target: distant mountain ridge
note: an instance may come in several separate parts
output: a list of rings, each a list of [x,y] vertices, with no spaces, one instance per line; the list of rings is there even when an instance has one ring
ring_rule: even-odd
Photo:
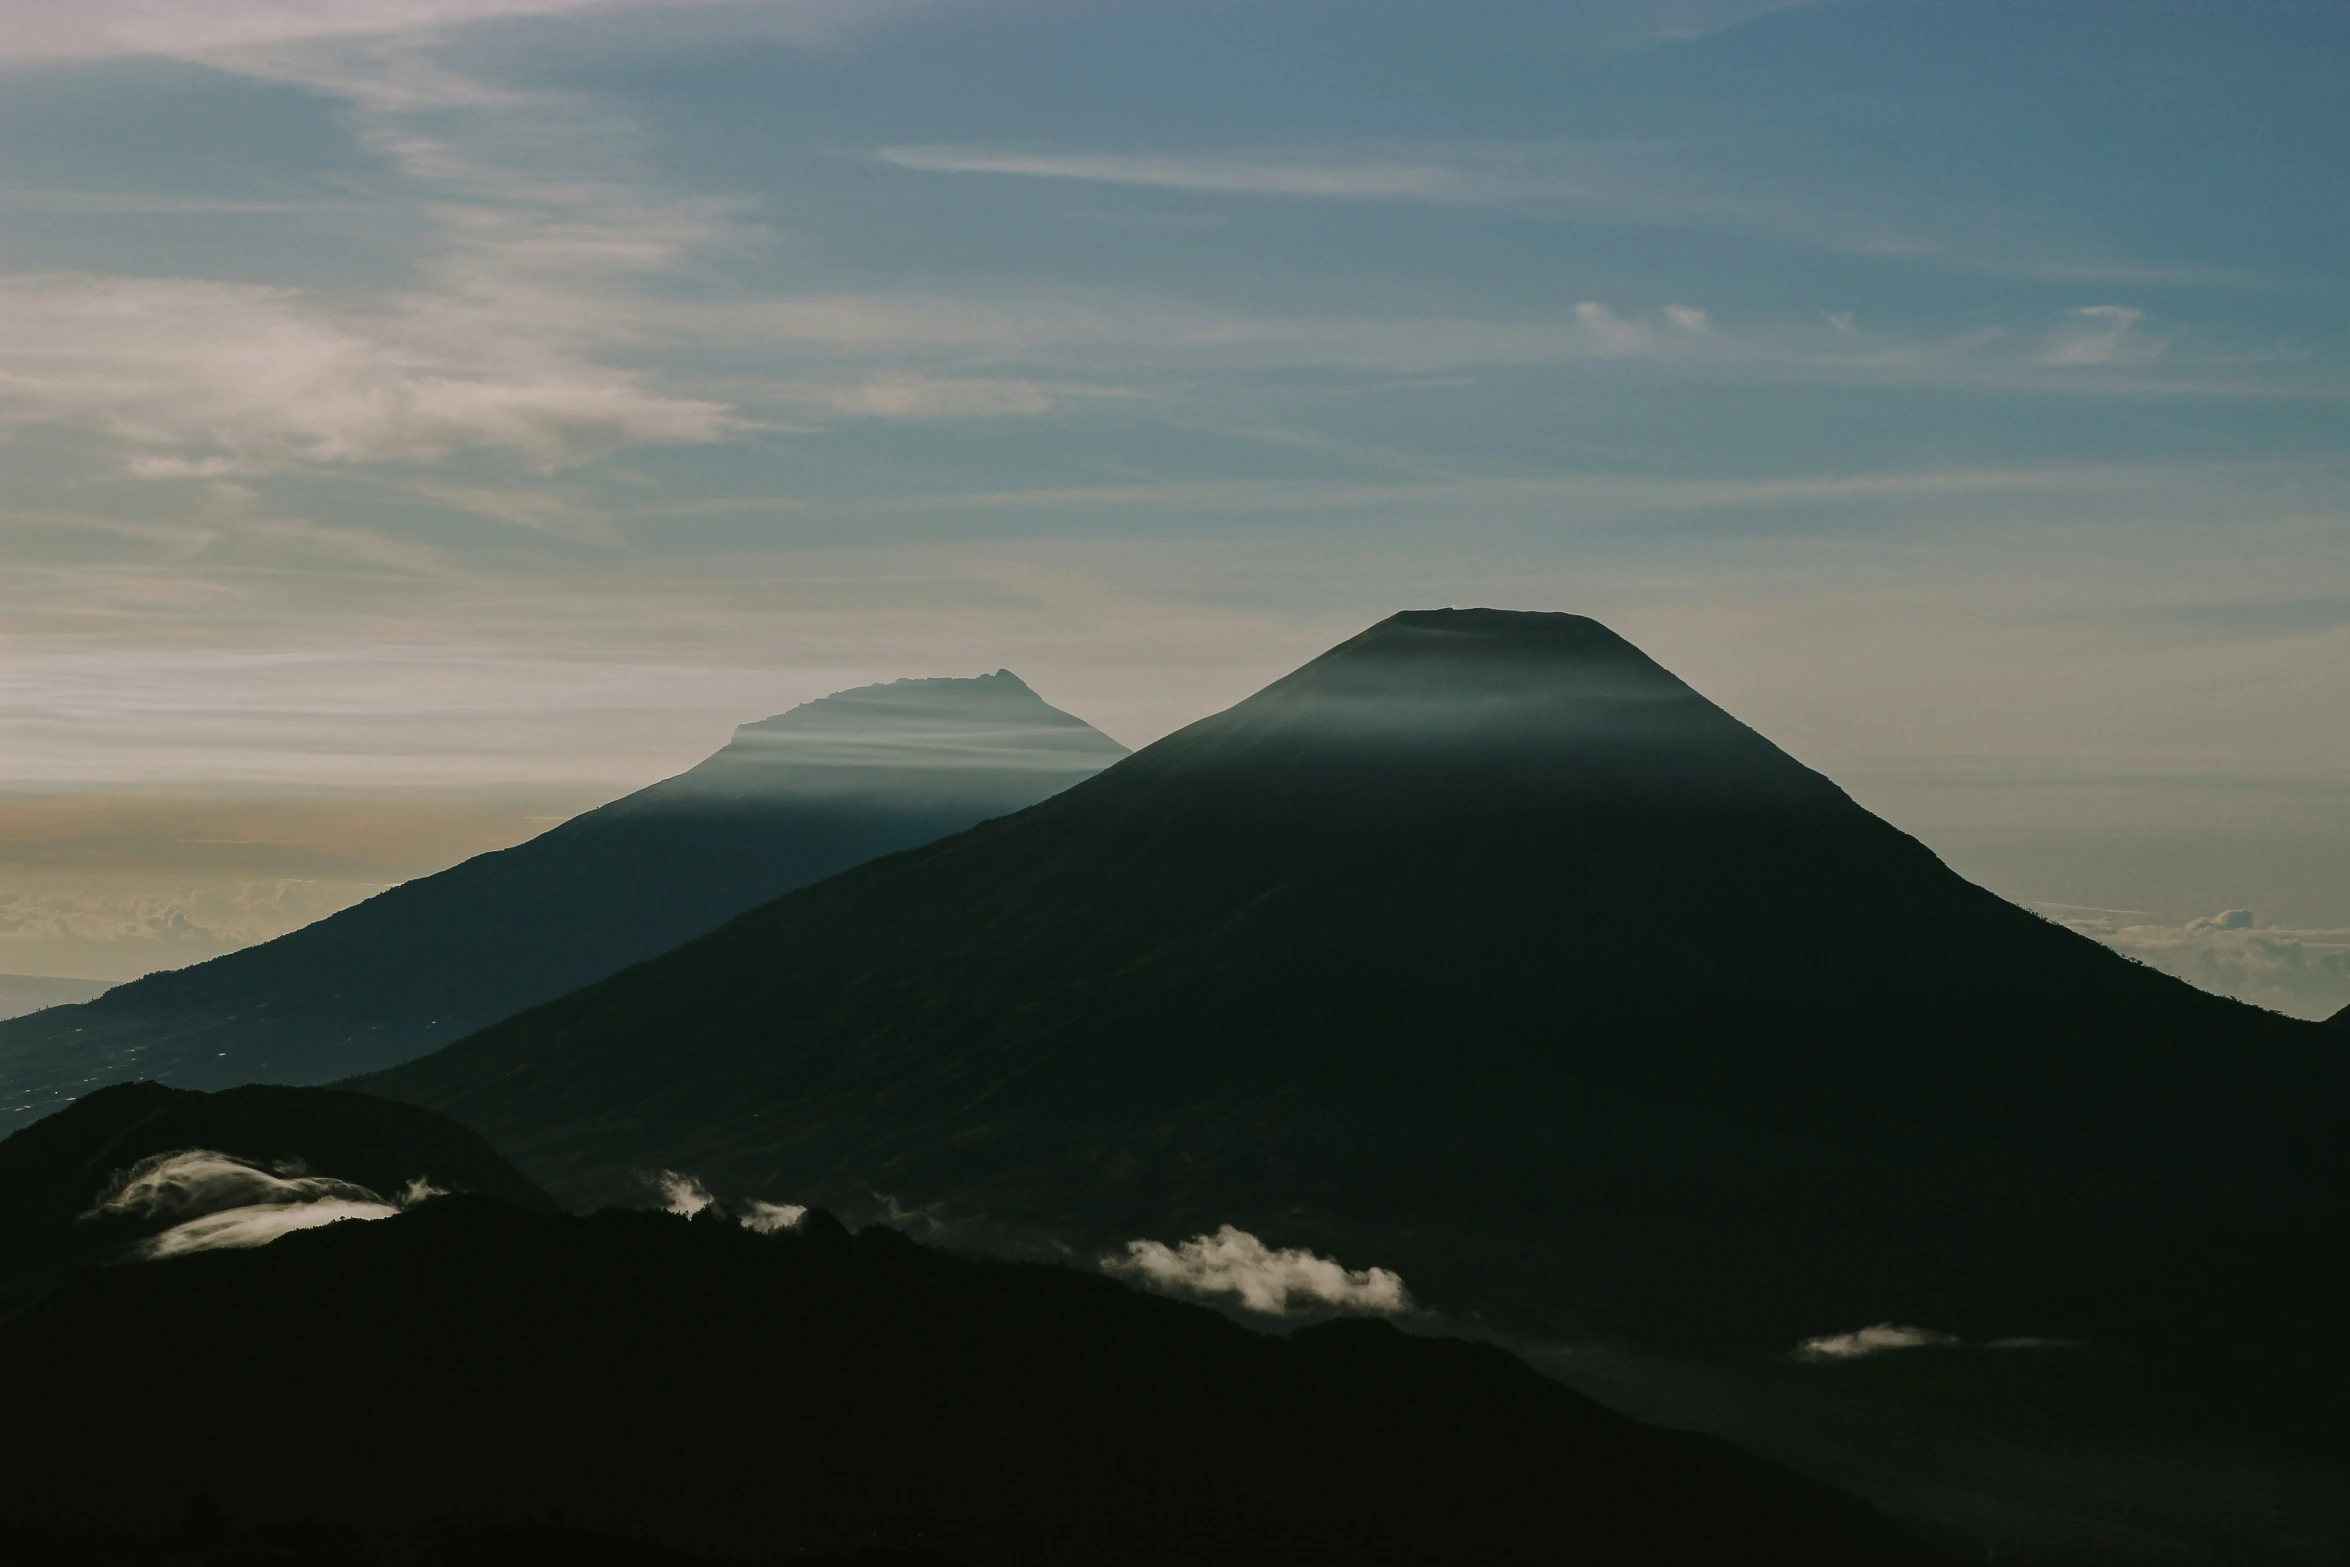
[[[2178,1348],[2258,1339],[2278,1354],[2331,1356],[2340,1309],[2345,1072],[2332,1032],[2195,991],[1983,891],[1590,619],[1451,609],[1402,614],[1045,804],[784,898],[660,959],[359,1085],[437,1108],[483,1131],[559,1196],[603,1201],[650,1161],[697,1169],[725,1190],[854,1208],[880,1192],[969,1226],[1084,1248],[1239,1224],[1272,1240],[1381,1259],[1437,1303],[1543,1327],[1750,1355],[1865,1322],[1919,1322],[1966,1336],[2064,1335]]]
[[[257,1080],[312,1085],[393,1064],[659,953],[775,896],[877,856],[922,844],[1047,797],[1122,757],[1126,749],[1083,722],[1048,705],[1008,670],[974,678],[907,680],[844,691],[737,730],[730,744],[694,768],[564,823],[532,840],[397,887],[299,931],[209,962],[119,986],[86,1005],[54,1008],[0,1025],[0,1130],[31,1120],[98,1084],[144,1076],[201,1089]]]
[[[32,975],[0,974],[0,1022],[53,1006],[79,1004],[93,999],[110,987],[110,982]]]

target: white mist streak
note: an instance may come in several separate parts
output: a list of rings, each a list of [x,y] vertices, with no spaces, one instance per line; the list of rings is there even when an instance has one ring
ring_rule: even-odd
[[[288,1233],[342,1221],[382,1219],[442,1192],[421,1175],[407,1182],[397,1202],[388,1202],[368,1187],[327,1177],[312,1176],[295,1167],[273,1171],[236,1156],[200,1147],[155,1155],[118,1174],[84,1218],[111,1217],[178,1219],[178,1223],[135,1244],[134,1256],[150,1260],[201,1251],[262,1246]]]

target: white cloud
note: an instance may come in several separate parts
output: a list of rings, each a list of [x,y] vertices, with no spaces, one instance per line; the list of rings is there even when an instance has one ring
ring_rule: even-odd
[[[2164,345],[2135,331],[2144,314],[2134,307],[2109,304],[2076,308],[2048,337],[2042,356],[2043,363],[2062,366],[2103,366],[2141,361],[2159,354]]]
[[[157,54],[187,57],[261,46],[411,32],[504,18],[553,15],[607,5],[610,0],[66,0],[0,0],[0,57],[17,59],[92,57],[126,54]]]
[[[369,1221],[395,1216],[399,1208],[385,1202],[321,1198],[301,1203],[259,1205],[223,1210],[189,1220],[143,1242],[138,1250],[144,1259],[154,1260],[201,1251],[255,1247],[268,1244],[286,1234],[348,1220]]]
[[[1641,0],[1636,6],[1616,8],[1629,11],[1642,27],[1646,38],[1662,42],[1690,42],[1744,25],[1770,14],[1814,6],[1823,0]]]
[[[1604,303],[1585,301],[1574,306],[1574,317],[1587,331],[1599,352],[1615,355],[1629,355],[1639,353],[1649,345],[1652,333],[1645,323],[1619,316]]]
[[[641,1174],[641,1179],[659,1196],[667,1212],[687,1219],[717,1207],[722,1214],[731,1214],[742,1227],[761,1234],[774,1234],[798,1228],[809,1210],[803,1205],[751,1199],[739,1204],[719,1205],[716,1197],[698,1177],[673,1170],[664,1169]]]
[[[1303,1309],[1390,1314],[1413,1309],[1410,1297],[1399,1275],[1377,1266],[1357,1272],[1304,1249],[1274,1250],[1250,1233],[1226,1224],[1213,1235],[1196,1236],[1173,1248],[1152,1240],[1129,1241],[1125,1255],[1101,1259],[1102,1269],[1165,1292],[1203,1297],[1231,1297],[1248,1310],[1276,1316]]]
[[[707,14],[719,33],[778,38],[797,44],[822,42],[912,7],[912,0],[761,0],[749,5],[721,0],[0,0],[0,60],[81,59],[143,54],[232,62],[257,53],[346,42],[374,43],[433,35],[475,24],[561,18],[585,13],[635,10],[658,15],[658,24],[674,30],[684,12]]]
[[[1681,304],[1672,304],[1664,307],[1664,315],[1676,326],[1691,333],[1702,333],[1710,329],[1710,316],[1705,310]]]
[[[149,1260],[201,1251],[262,1246],[287,1233],[348,1220],[374,1220],[393,1216],[403,1207],[442,1193],[421,1176],[408,1181],[397,1204],[358,1184],[308,1174],[297,1165],[281,1165],[273,1170],[234,1155],[199,1148],[154,1155],[118,1174],[85,1217],[112,1216],[176,1220],[169,1228],[138,1243],[135,1254]]]
[[[1027,150],[961,145],[900,145],[877,148],[878,160],[909,171],[1114,185],[1221,197],[1406,202],[1720,227],[1845,254],[1972,273],[2070,283],[2200,283],[2241,287],[2259,281],[2238,272],[2096,256],[2040,221],[2012,209],[1948,203],[1880,190],[1831,187],[1814,178],[1781,176],[1767,179],[1696,163],[1666,144],[1626,139],[1511,143],[1430,142],[1302,149],[1273,147],[1207,154]],[[1657,31],[1653,14],[1635,38],[1653,42],[1676,34]]]
[[[167,966],[215,955],[274,936],[332,913],[378,888],[370,884],[329,884],[301,877],[229,882],[171,890],[124,891],[99,888],[68,890],[15,889],[0,891],[0,954],[9,946],[69,942],[156,948],[156,963]]]
[[[643,1179],[662,1200],[667,1212],[689,1218],[711,1206],[715,1200],[712,1194],[697,1178],[672,1170],[664,1169],[644,1174]]]
[[[1853,1331],[1810,1338],[1802,1341],[1794,1351],[1795,1359],[1812,1362],[1828,1362],[1854,1360],[1892,1351],[1925,1347],[1953,1347],[1960,1342],[1953,1335],[1918,1327],[1886,1323],[1879,1323]]]
[[[1575,190],[1558,182],[1495,174],[1435,161],[1288,158],[1260,155],[1224,157],[1020,153],[955,147],[902,146],[880,148],[876,155],[884,162],[913,171],[997,175],[1137,186],[1211,194],[1251,195],[1479,203],[1572,195]]]
[[[722,404],[665,393],[615,355],[644,349],[638,283],[734,233],[734,207],[626,181],[634,161],[629,130],[571,95],[490,85],[454,71],[416,41],[334,43],[342,36],[575,6],[352,3],[111,7],[109,26],[160,28],[155,38],[244,38],[253,46],[216,63],[343,101],[354,136],[408,183],[412,285],[367,296],[183,277],[50,271],[0,278],[0,424],[67,422],[109,433],[134,478],[210,480],[322,465],[439,461],[469,451],[511,451],[548,470],[624,445],[709,443],[740,428]]]
[[[273,1172],[243,1158],[206,1149],[189,1149],[151,1156],[118,1175],[90,1211],[90,1216],[174,1217],[258,1204],[298,1204],[327,1198],[368,1202],[381,1201],[374,1192],[353,1184],[291,1170]]]
[[[1030,415],[1048,411],[1053,401],[1041,386],[1022,380],[978,378],[941,378],[922,375],[880,376],[856,386],[835,390],[824,397],[827,404],[839,412],[891,419],[925,419]]]
[[[743,1227],[762,1234],[772,1234],[797,1228],[804,1219],[808,1210],[804,1205],[773,1203],[754,1199],[745,1203],[739,1221]]]
[[[2260,926],[2253,911],[2238,908],[2199,918],[2164,917],[2126,911],[2094,911],[2047,904],[2046,910],[2069,928],[2198,987],[2306,1019],[2322,1019],[2350,1004],[2350,929]]]
[[[313,464],[435,460],[466,449],[510,449],[551,468],[619,443],[700,443],[721,438],[732,422],[722,406],[650,393],[631,374],[592,364],[556,334],[512,318],[499,325],[447,298],[405,300],[382,312],[330,311],[290,290],[199,280],[44,274],[0,279],[0,416],[13,422],[74,421],[103,428],[129,447],[128,471],[147,478],[219,477]]]

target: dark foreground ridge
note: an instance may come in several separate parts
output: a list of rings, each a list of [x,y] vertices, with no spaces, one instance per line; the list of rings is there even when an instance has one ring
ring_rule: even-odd
[[[315,1085],[405,1060],[670,948],[788,890],[1026,806],[1094,773],[1126,753],[1115,741],[1042,701],[1010,671],[971,679],[906,680],[843,692],[739,729],[730,744],[691,770],[574,819],[528,842],[403,885],[290,935],[202,964],[117,987],[96,1001],[0,1023],[0,1130],[29,1121],[96,1085],[142,1076],[200,1089],[257,1081]]]
[[[427,1110],[331,1089],[249,1086],[207,1095],[143,1082],[109,1086],[0,1142],[0,1287],[27,1285],[73,1266],[119,1259],[179,1226],[230,1210],[252,1212],[357,1193],[389,1205],[407,1190],[484,1193],[536,1212],[556,1213],[556,1205],[475,1134]],[[105,1206],[140,1171],[153,1176],[151,1199]]]
[[[488,1199],[452,1197],[389,1219],[307,1230],[261,1248],[89,1271],[0,1327],[0,1375],[14,1432],[40,1434],[0,1470],[0,1514],[37,1527],[170,1528],[206,1497],[247,1528],[303,1520],[398,1539],[450,1517],[632,1533],[661,1546],[769,1557],[800,1549],[921,1548],[954,1563],[1556,1563],[1833,1567],[1935,1560],[1865,1508],[1721,1444],[1638,1424],[1582,1399],[1493,1347],[1410,1337],[1374,1320],[1333,1321],[1280,1339],[1071,1268],[955,1260],[878,1227],[853,1236],[819,1211],[784,1233],[753,1234],[713,1207],[691,1220],[653,1213],[536,1217]],[[169,1444],[153,1463],[93,1462],[128,1445]]]

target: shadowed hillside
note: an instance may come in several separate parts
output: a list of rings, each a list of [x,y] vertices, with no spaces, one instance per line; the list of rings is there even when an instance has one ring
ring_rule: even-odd
[[[379,1223],[330,1225],[256,1249],[86,1272],[0,1329],[11,1428],[45,1436],[0,1471],[0,1513],[37,1526],[169,1527],[207,1496],[246,1526],[300,1520],[397,1536],[448,1517],[625,1532],[684,1549],[779,1556],[791,1550],[918,1546],[956,1563],[1653,1563],[1660,1567],[1893,1567],[1935,1559],[1861,1506],[1718,1443],[1634,1423],[1553,1384],[1499,1350],[1345,1319],[1279,1338],[1071,1269],[951,1259],[878,1227],[853,1236],[821,1212],[778,1234],[753,1234],[719,1212],[541,1218],[480,1198],[445,1198]],[[188,1434],[130,1488],[115,1464],[92,1464],[128,1433]]]
[[[403,885],[297,932],[231,955],[115,988],[97,1001],[0,1023],[0,1130],[31,1120],[95,1085],[142,1076],[200,1089],[253,1081],[318,1084],[407,1059],[672,947],[788,890],[1036,802],[1114,762],[1125,750],[1081,721],[1049,706],[1008,671],[972,679],[910,680],[849,690],[737,730],[733,742],[691,770],[574,819],[528,842]]]
[[[1783,1353],[1801,1337],[1893,1320],[1972,1337],[2068,1336],[2199,1357],[2216,1341],[2251,1346],[2214,1398],[2295,1397],[2313,1358],[2336,1365],[2345,1072],[2334,1032],[2200,993],[1982,891],[1593,621],[1562,615],[1440,610],[1402,615],[1041,806],[792,895],[640,968],[368,1082],[491,1135],[528,1172],[574,1202],[620,1196],[651,1162],[697,1170],[722,1190],[870,1208],[877,1192],[983,1233],[1095,1247],[1239,1224],[1266,1237],[1396,1267],[1428,1301],[1533,1328],[1744,1354]]]

